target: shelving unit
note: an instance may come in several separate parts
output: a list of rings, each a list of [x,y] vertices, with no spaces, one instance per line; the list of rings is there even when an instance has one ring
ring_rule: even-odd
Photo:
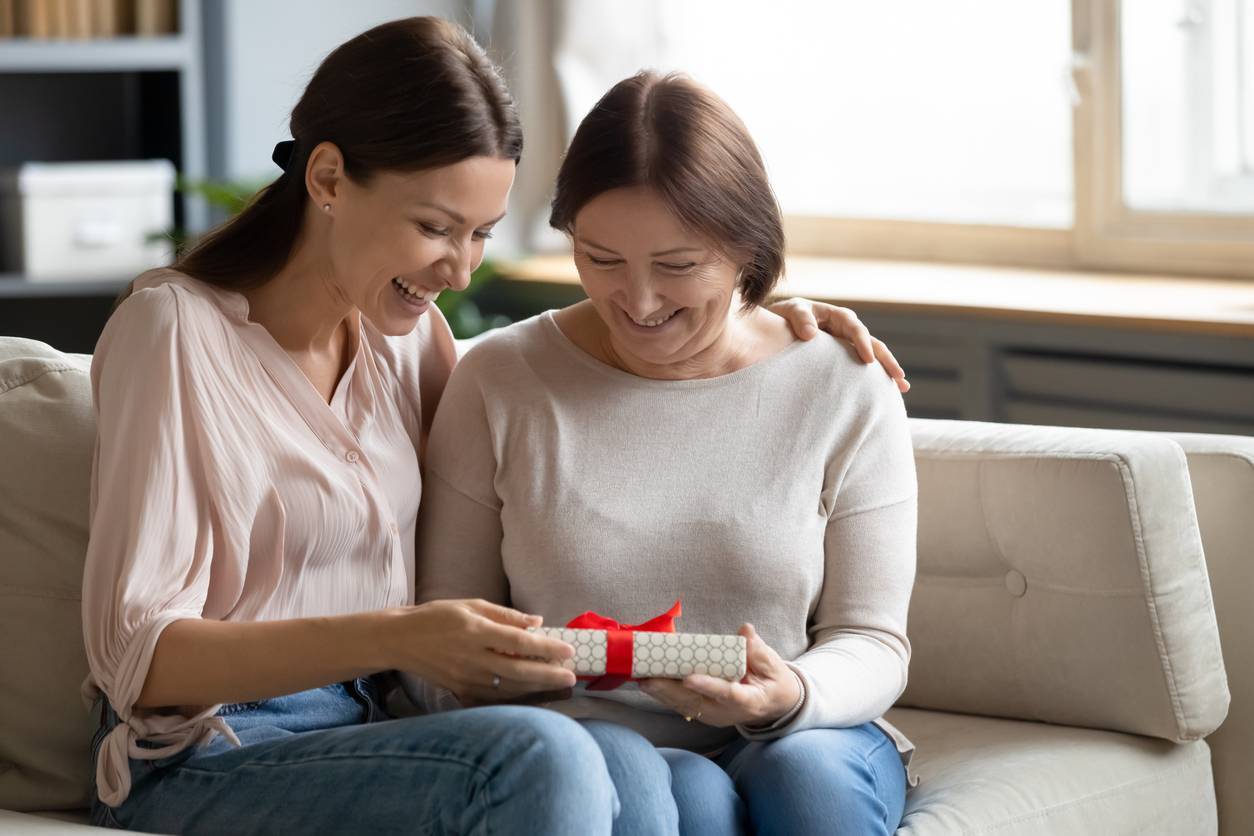
[[[193,49],[184,34],[156,37],[138,37],[132,36],[80,41],[13,38],[0,39],[0,72],[8,73],[81,72],[101,72],[180,71],[191,64]]]
[[[0,101],[4,101],[4,129],[0,134],[0,166],[9,167],[32,161],[58,162],[164,158],[171,160],[182,177],[198,181],[207,175],[205,92],[201,0],[179,0],[177,34],[155,37],[126,36],[93,40],[0,39]],[[87,281],[31,282],[16,274],[0,274],[0,334],[35,337],[72,352],[91,349],[115,296],[132,277],[104,276]],[[175,225],[194,232],[204,230],[210,222],[208,209],[200,199],[175,193]]]
[[[53,298],[69,298],[86,296],[117,295],[134,277],[114,277],[85,280],[52,280],[28,281],[19,274],[9,273],[0,273],[0,301],[7,300]]]

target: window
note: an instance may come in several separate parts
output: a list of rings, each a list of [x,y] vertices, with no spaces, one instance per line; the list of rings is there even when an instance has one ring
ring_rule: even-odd
[[[724,96],[743,118],[761,148],[784,211],[789,214],[1069,228],[1072,218],[1070,107],[1063,75],[1070,63],[1068,0],[989,4],[983,0],[933,2],[821,3],[779,0],[764,14],[760,3],[688,0],[663,6],[667,66],[681,68]]]
[[[1243,0],[1194,0],[1185,3],[1140,2],[1124,4],[1120,35],[1123,117],[1124,200],[1130,208],[1144,210],[1254,214],[1254,2]]]
[[[803,0],[558,0],[529,6],[549,18],[550,90],[557,86],[565,111],[561,143],[605,89],[641,67],[683,70],[716,90],[742,116],[761,148],[787,220],[790,250],[804,254],[916,258],[1254,277],[1254,0],[879,0],[875,3],[822,3]]]

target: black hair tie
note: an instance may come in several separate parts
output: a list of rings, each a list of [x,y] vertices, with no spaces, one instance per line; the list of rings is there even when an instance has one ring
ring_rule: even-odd
[[[273,162],[286,172],[291,162],[296,142],[293,140],[287,140],[276,143],[272,155]]]

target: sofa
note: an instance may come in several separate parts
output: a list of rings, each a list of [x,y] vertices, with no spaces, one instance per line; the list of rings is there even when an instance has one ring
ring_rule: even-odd
[[[912,421],[920,490],[919,563],[908,623],[913,650],[909,685],[887,717],[918,744],[914,764],[922,781],[908,793],[901,834],[1244,834],[1254,826],[1254,660],[1243,644],[1254,636],[1254,439],[925,420]],[[94,433],[87,357],[63,354],[34,341],[0,337],[0,778],[0,833],[82,834],[89,789],[88,746],[96,721],[80,702],[79,685],[86,672],[78,608]]]

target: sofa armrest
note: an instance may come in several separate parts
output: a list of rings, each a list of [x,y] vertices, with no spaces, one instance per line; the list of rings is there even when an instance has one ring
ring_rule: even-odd
[[[1225,719],[1229,698],[1214,609],[1184,453],[1173,439],[1160,434],[915,419],[912,424],[919,479],[919,565],[908,625],[913,651],[909,684],[900,705],[1051,722],[1154,736],[1180,742],[1207,736]]]
[[[1173,436],[1187,454],[1197,513],[1214,599],[1232,702],[1226,721],[1207,740],[1211,749],[1220,821],[1226,831],[1236,832],[1254,819],[1254,655],[1246,648],[1254,632],[1254,611],[1251,607],[1251,596],[1254,592],[1254,438],[1233,436],[1182,434]]]

